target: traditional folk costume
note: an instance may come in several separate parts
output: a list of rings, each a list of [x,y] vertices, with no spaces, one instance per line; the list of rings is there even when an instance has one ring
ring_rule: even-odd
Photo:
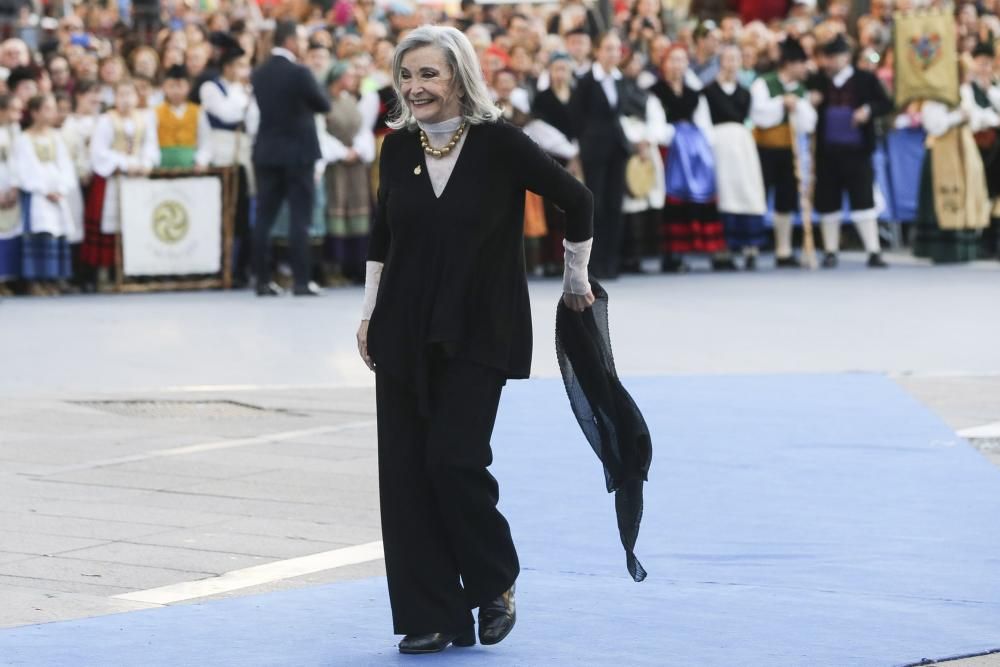
[[[21,275],[21,261],[23,222],[21,216],[19,199],[15,177],[16,171],[13,162],[13,150],[16,139],[20,133],[20,127],[15,124],[0,126],[0,293],[8,294],[9,290],[4,287],[4,283],[19,279]]]
[[[874,119],[892,111],[892,103],[879,80],[872,73],[855,69],[848,65],[831,78],[824,75],[817,77],[817,87],[823,98],[818,111],[814,201],[816,211],[820,216],[825,254],[823,265],[829,268],[836,266],[840,243],[840,228],[842,217],[842,197],[846,191],[850,203],[851,217],[869,257],[868,267],[880,268],[887,266],[881,258],[874,193],[875,179],[872,158],[875,148]],[[850,51],[843,36],[839,36],[821,48],[827,56],[836,56]],[[853,116],[861,107],[867,107],[870,113],[867,121],[859,126],[854,123]]]
[[[621,107],[621,124],[626,137],[634,146],[644,142],[650,147],[646,156],[633,156],[628,163],[626,175],[626,193],[623,205],[624,221],[624,236],[622,250],[622,271],[640,273],[642,257],[660,254],[657,244],[666,198],[666,174],[660,148],[670,143],[674,128],[667,123],[666,113],[658,98],[641,88],[636,81],[627,78],[623,81]]]
[[[970,126],[983,161],[991,207],[991,230],[986,233],[992,247],[985,248],[987,253],[994,253],[1000,256],[1000,85],[995,79],[983,84],[974,79],[960,89],[965,106],[970,109]],[[973,52],[973,58],[985,57],[992,61],[995,57],[995,51],[991,41],[977,45]]]
[[[371,213],[370,169],[375,159],[375,138],[372,130],[379,108],[377,95],[370,93],[358,97],[346,90],[331,99],[331,110],[325,117],[326,131],[340,146],[353,148],[359,158],[351,164],[337,158],[326,169],[324,179],[326,199],[326,220],[332,258],[346,277],[363,282]]]
[[[247,87],[238,82],[232,82],[219,77],[202,83],[198,96],[201,101],[198,135],[207,139],[201,143],[195,157],[196,164],[204,166],[238,168],[238,187],[234,228],[234,254],[233,269],[234,282],[238,285],[247,283],[251,260],[250,203],[257,190],[251,160],[252,148],[259,124],[259,110]]]
[[[783,96],[792,93],[800,98],[791,119],[797,133],[811,134],[815,128],[817,118],[815,110],[805,97],[806,91],[802,83],[784,78],[779,71],[766,74],[757,79],[750,88],[751,100],[750,116],[754,126],[754,132],[765,188],[774,190],[774,229],[776,266],[781,267],[799,267],[792,248],[792,215],[799,209],[799,193],[792,142],[796,140],[784,105]],[[782,62],[801,62],[807,59],[802,47],[789,38],[782,43]]]
[[[85,214],[85,236],[81,252],[82,262],[93,267],[112,267],[116,264],[115,247],[115,236],[120,230],[120,200],[117,174],[122,174],[135,167],[151,169],[158,164],[160,158],[155,129],[148,111],[136,109],[129,116],[124,117],[113,109],[98,118],[91,141],[91,160],[94,176],[88,196]]]
[[[661,103],[674,130],[668,151],[666,166],[666,206],[663,218],[662,237],[663,269],[669,271],[686,270],[680,256],[686,253],[705,253],[716,256],[725,254],[727,249],[723,226],[719,218],[715,202],[716,194],[714,157],[705,131],[711,124],[709,110],[700,92],[685,84],[679,95],[665,81],[659,81],[651,89]],[[713,259],[713,267],[723,268],[727,260]]]
[[[185,103],[176,107],[165,101],[155,108],[156,124],[161,156],[160,167],[167,168],[189,169],[195,166],[197,150],[208,142],[208,137],[199,133],[200,117],[200,107],[192,103]]]
[[[967,96],[959,108],[951,109],[940,102],[926,101],[922,109],[922,121],[928,136],[928,151],[924,161],[914,243],[914,255],[928,258],[937,263],[950,263],[971,261],[977,258],[981,231],[988,226],[990,213],[986,179],[982,160],[966,118],[973,115]]]
[[[749,91],[738,84],[715,80],[703,91],[712,118],[713,128],[711,135],[716,167],[716,181],[718,192],[718,208],[724,224],[728,245],[732,251],[743,251],[746,256],[746,269],[755,268],[757,251],[766,241],[764,218],[766,211],[766,201],[763,178],[753,136],[746,124],[750,112],[751,98]]]
[[[23,226],[22,277],[28,281],[56,281],[68,279],[72,272],[71,256],[67,236],[74,227],[68,196],[78,185],[75,168],[60,134],[54,129],[48,129],[41,133],[23,132],[14,142],[13,163],[20,192],[21,213]],[[61,196],[58,201],[51,201],[46,195],[57,194]]]
[[[546,235],[541,244],[539,259],[543,267],[543,273],[548,276],[561,275],[563,270],[563,241],[565,237],[565,213],[548,200],[544,200],[544,212],[546,224]],[[559,133],[569,142],[574,142],[576,135],[570,108],[570,96],[562,100],[550,86],[538,92],[532,102],[532,116],[538,121],[544,123]],[[579,152],[577,147],[572,156],[568,154],[561,157],[549,152],[564,168],[568,164],[570,157],[575,157]],[[559,55],[552,59],[558,58],[569,58],[564,55]]]
[[[73,230],[67,237],[71,245],[82,243],[84,236],[85,193],[89,190],[93,174],[90,153],[90,145],[99,114],[87,115],[71,114],[59,130],[74,165],[80,186],[69,193],[69,202],[73,217]]]

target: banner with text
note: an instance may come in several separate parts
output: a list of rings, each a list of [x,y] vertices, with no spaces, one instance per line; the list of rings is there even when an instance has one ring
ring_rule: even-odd
[[[213,177],[194,177],[171,179],[123,179],[121,196],[123,264],[125,276],[147,276],[213,274],[221,272],[222,234],[221,180]]]

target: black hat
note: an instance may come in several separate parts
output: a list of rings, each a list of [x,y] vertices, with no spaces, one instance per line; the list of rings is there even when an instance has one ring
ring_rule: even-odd
[[[991,58],[991,59],[995,57],[995,49],[992,41],[978,42],[972,52],[973,58],[983,56]]]
[[[220,54],[218,58],[219,66],[222,67],[235,60],[243,56],[246,53],[238,43],[231,46],[225,47]]]
[[[182,79],[186,80],[190,77],[187,68],[181,64],[176,64],[169,67],[166,71],[164,77],[166,80],[175,79]]]
[[[850,53],[851,48],[843,34],[838,33],[834,39],[824,44],[820,48],[822,54],[829,56],[840,55]]]
[[[38,69],[32,66],[19,66],[12,68],[7,79],[7,85],[9,90],[13,92],[20,83],[24,81],[37,81],[39,77],[39,73]]]
[[[573,35],[585,35],[591,37],[590,33],[584,26],[580,26],[566,32],[563,38]]]
[[[210,34],[208,40],[211,45],[217,48],[224,50],[234,47],[238,47],[239,43],[234,36],[226,32],[216,31]]]
[[[806,62],[808,58],[799,41],[793,37],[789,37],[780,43],[780,57],[779,61],[781,64],[797,62]]]

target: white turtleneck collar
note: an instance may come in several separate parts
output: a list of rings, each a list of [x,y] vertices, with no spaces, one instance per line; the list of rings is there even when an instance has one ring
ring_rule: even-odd
[[[417,121],[418,126],[428,135],[439,134],[450,134],[456,132],[463,121],[463,117],[458,116],[453,118],[436,123],[428,123]]]

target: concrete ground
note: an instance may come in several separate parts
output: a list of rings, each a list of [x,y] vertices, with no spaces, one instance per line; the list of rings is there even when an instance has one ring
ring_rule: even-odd
[[[151,607],[156,596],[129,594],[239,571],[246,585],[221,596],[240,595],[381,574],[381,561],[372,560],[297,576],[253,578],[256,566],[378,541],[373,379],[358,359],[354,341],[361,290],[343,288],[321,298],[259,300],[247,293],[194,293],[5,300],[0,307],[0,579],[0,628]],[[858,372],[887,373],[958,431],[1000,422],[1000,308],[1000,263],[933,268],[900,256],[888,272],[865,271],[859,257],[849,257],[840,270],[814,273],[761,271],[755,274],[628,277],[608,285],[613,340],[620,375]],[[557,376],[552,337],[557,281],[531,283],[535,331],[535,376]],[[1000,466],[1000,429],[978,429],[973,444]],[[949,663],[966,667],[1000,664],[996,655]]]

